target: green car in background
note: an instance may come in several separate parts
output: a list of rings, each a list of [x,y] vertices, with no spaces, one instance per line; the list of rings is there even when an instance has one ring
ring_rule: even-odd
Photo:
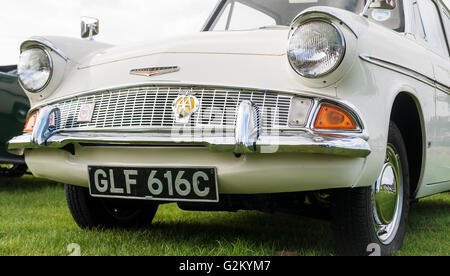
[[[17,76],[16,66],[0,66],[0,177],[20,177],[26,172],[27,167],[23,158],[7,153],[7,142],[13,137],[21,134],[25,123],[27,113],[30,107],[29,101],[19,84]]]

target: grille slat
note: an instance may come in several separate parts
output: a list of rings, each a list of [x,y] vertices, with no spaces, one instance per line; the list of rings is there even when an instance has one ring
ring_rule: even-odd
[[[263,129],[280,128],[288,127],[288,118],[292,96],[280,93],[273,92],[226,89],[183,87],[143,87],[102,91],[92,95],[75,97],[55,104],[61,111],[59,129],[72,129],[81,128],[96,129],[130,127],[143,128],[149,127],[166,128],[177,126],[173,116],[172,107],[173,102],[181,92],[190,91],[198,98],[201,107],[192,117],[188,126],[194,127],[217,126],[233,128],[235,124],[238,106],[244,100],[251,100],[259,107],[263,121]],[[96,103],[91,122],[78,124],[77,120],[82,104]]]

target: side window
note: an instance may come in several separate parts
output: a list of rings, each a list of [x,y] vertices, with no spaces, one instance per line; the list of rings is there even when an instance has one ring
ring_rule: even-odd
[[[216,23],[213,29],[214,31],[235,30],[246,30],[258,28],[265,26],[271,26],[276,25],[275,19],[268,15],[258,10],[238,2],[230,2],[224,10],[224,11]]]
[[[448,49],[442,27],[440,20],[440,17],[438,9],[434,2],[429,0],[417,0],[424,28],[425,34],[425,39],[431,48],[439,53],[443,55],[448,56]]]

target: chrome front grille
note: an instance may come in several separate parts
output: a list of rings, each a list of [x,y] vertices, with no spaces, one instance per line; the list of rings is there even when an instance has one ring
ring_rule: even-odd
[[[197,97],[200,103],[200,110],[193,114],[187,126],[195,128],[203,128],[208,127],[212,128],[219,127],[232,129],[235,125],[236,117],[236,111],[240,102],[247,99],[253,102],[260,108],[263,126],[263,130],[279,129],[288,127],[288,117],[292,96],[280,93],[237,89],[182,87],[163,86],[159,87],[147,86],[102,91],[65,100],[55,104],[61,111],[61,116],[58,121],[59,129],[103,129],[126,128],[148,128],[169,129],[178,125],[174,120],[172,108],[173,101],[178,97],[181,92],[190,91]],[[81,105],[95,102],[95,108],[91,122],[85,123],[77,123]]]

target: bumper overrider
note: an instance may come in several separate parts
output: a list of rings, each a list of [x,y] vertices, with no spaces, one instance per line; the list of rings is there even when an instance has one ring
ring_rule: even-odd
[[[313,124],[320,106],[325,102],[321,99],[313,98],[307,113],[304,126],[295,128],[284,128],[268,132],[263,130],[264,118],[261,114],[260,107],[251,100],[244,100],[239,103],[235,113],[234,129],[226,128],[222,131],[207,135],[193,131],[188,135],[175,131],[176,126],[169,129],[161,129],[137,127],[100,129],[96,128],[73,128],[55,127],[55,122],[59,123],[62,109],[60,105],[47,105],[38,109],[36,120],[33,130],[9,141],[9,151],[17,155],[23,155],[25,149],[43,149],[47,148],[60,149],[72,144],[107,146],[192,146],[205,147],[214,152],[229,152],[237,154],[266,153],[283,153],[290,152],[320,154],[362,158],[368,156],[371,152],[363,122],[359,112],[349,104],[335,101],[330,103],[345,109],[354,119],[358,126],[356,131],[349,131],[315,130]],[[181,125],[179,129],[184,129]]]

